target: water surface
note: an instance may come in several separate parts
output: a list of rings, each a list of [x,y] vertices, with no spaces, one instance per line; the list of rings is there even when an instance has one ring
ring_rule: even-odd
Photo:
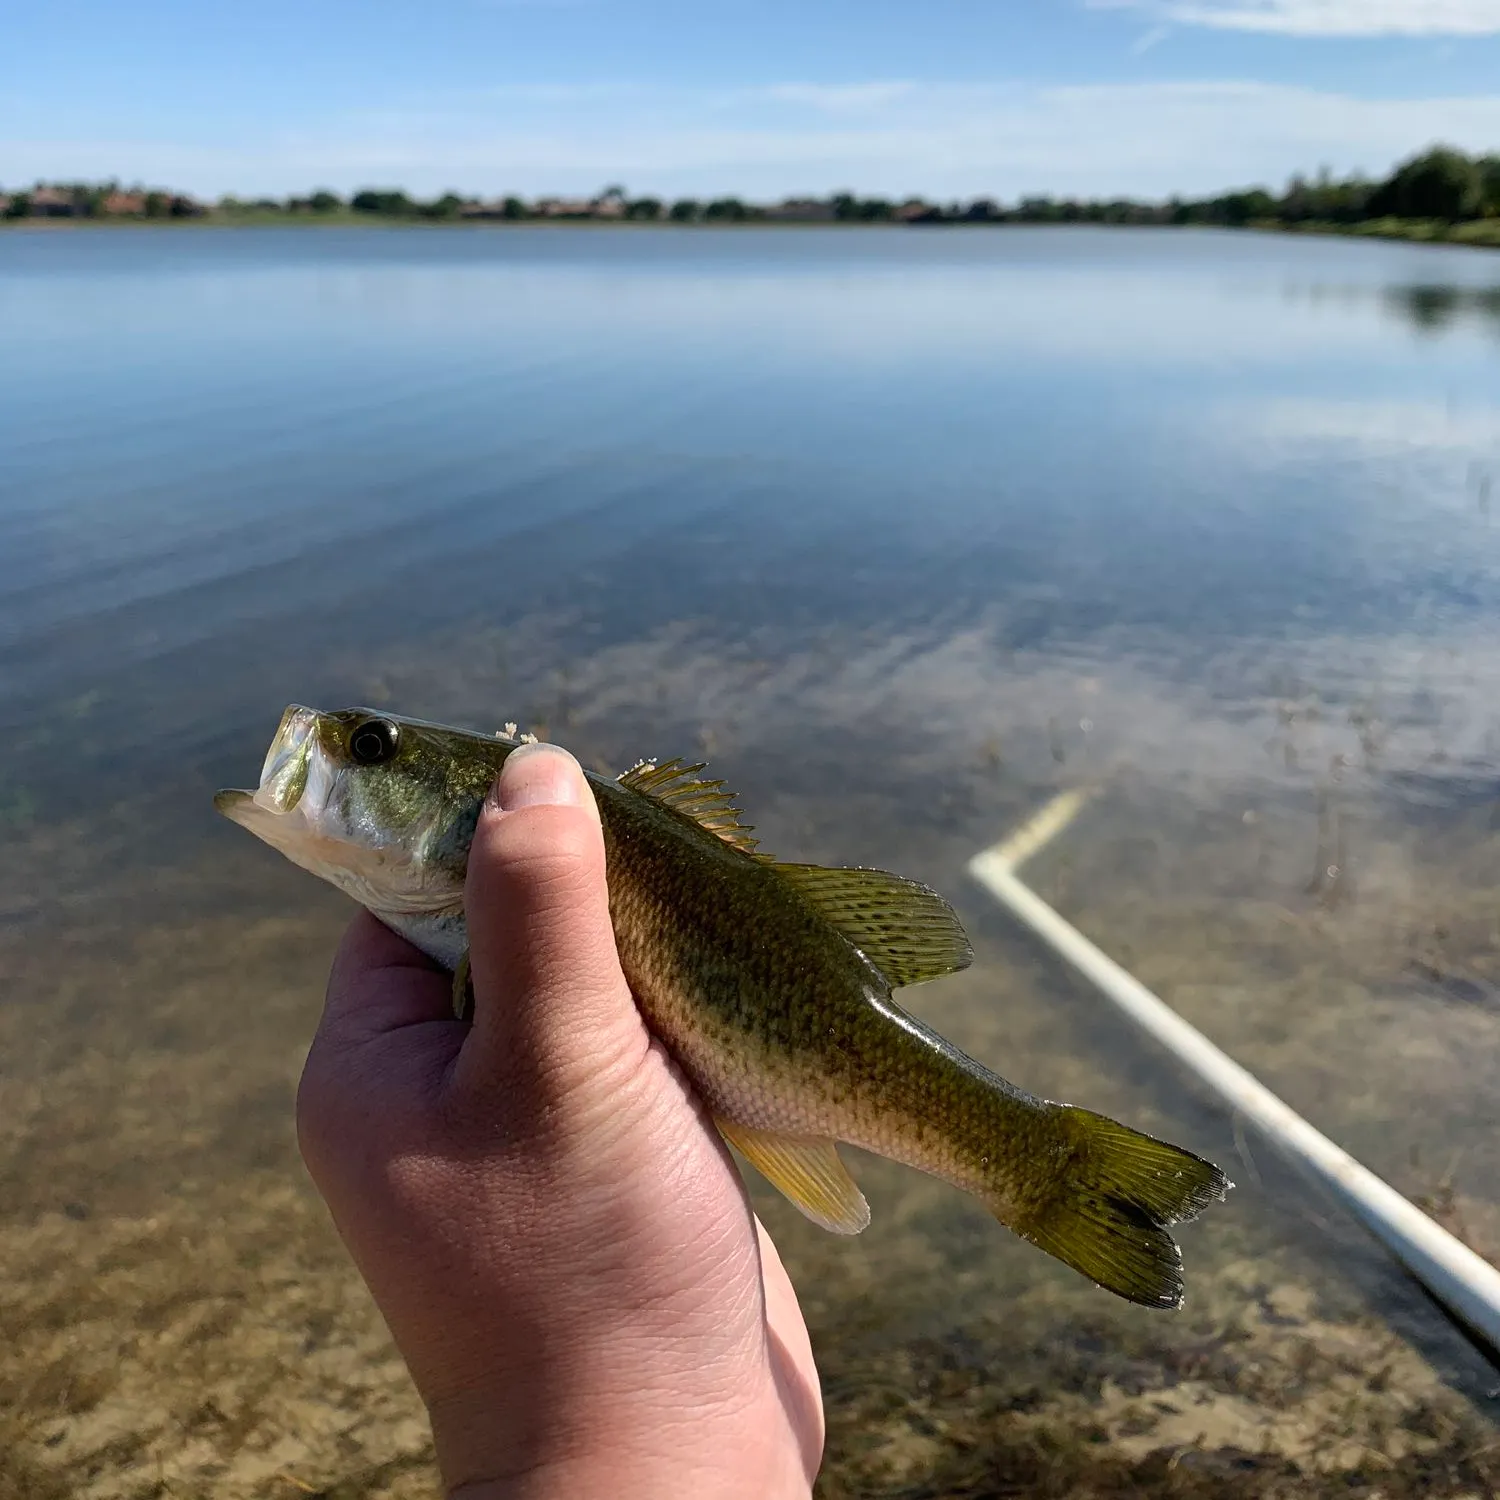
[[[1500,260],[1438,247],[1143,230],[604,231],[115,229],[0,235],[0,1046],[3,1111],[0,1437],[24,1494],[266,1493],[417,1494],[428,1480],[421,1412],[294,1159],[290,1100],[344,906],[209,813],[211,790],[251,779],[284,702],[369,702],[489,728],[518,719],[613,770],[645,754],[708,754],[781,856],[889,866],[935,883],[959,905],[980,956],[973,971],[910,997],[943,1031],[1026,1087],[1114,1112],[1225,1161],[1240,1189],[1184,1238],[1193,1300],[1177,1319],[1126,1309],[1008,1237],[958,1194],[884,1163],[860,1162],[877,1221],[857,1243],[831,1240],[764,1199],[813,1323],[831,1404],[827,1494],[1101,1493],[1260,1494],[1293,1471],[1310,1495],[1378,1478],[1388,1494],[1483,1493],[1496,1376],[1368,1244],[985,903],[963,863],[1061,787],[1097,787],[1093,809],[1030,873],[1048,898],[1316,1122],[1493,1258],[1500,1250],[1500,944],[1495,796],[1500,774],[1500,540],[1490,513],[1500,464]]]

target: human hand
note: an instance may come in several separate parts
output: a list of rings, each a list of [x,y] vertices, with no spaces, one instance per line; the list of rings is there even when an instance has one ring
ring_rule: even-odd
[[[431,1416],[439,1464],[450,1493],[472,1500],[541,1496],[776,1500],[808,1496],[821,1454],[824,1428],[816,1368],[794,1292],[773,1245],[753,1214],[734,1163],[707,1114],[641,1019],[620,968],[608,912],[603,843],[594,798],[574,759],[553,746],[532,746],[511,754],[480,818],[470,858],[466,897],[475,1005],[472,1026],[452,1018],[450,976],[363,911],[353,921],[334,964],[324,1013],[297,1096],[300,1144],[311,1175],[390,1328]]]

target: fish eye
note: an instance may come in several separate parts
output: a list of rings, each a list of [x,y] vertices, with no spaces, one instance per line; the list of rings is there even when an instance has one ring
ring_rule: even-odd
[[[351,735],[349,746],[352,757],[358,764],[366,766],[376,765],[388,760],[396,753],[400,737],[398,725],[388,719],[371,718],[358,726]]]

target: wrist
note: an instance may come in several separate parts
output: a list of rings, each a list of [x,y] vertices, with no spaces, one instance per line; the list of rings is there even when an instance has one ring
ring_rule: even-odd
[[[655,1401],[607,1416],[603,1409],[562,1397],[565,1410],[525,1434],[484,1433],[472,1419],[455,1428],[450,1413],[432,1413],[437,1450],[448,1500],[641,1500],[811,1500],[809,1460],[786,1420],[780,1401],[747,1403],[730,1413],[687,1399],[664,1411]]]
[[[738,1467],[721,1459],[710,1466],[684,1464],[679,1457],[667,1462],[658,1456],[637,1464],[618,1457],[549,1461],[507,1476],[475,1480],[446,1490],[448,1500],[555,1500],[562,1495],[571,1500],[702,1500],[706,1495],[718,1500],[811,1500],[811,1484],[797,1465],[787,1465],[784,1473],[767,1474],[758,1467]]]

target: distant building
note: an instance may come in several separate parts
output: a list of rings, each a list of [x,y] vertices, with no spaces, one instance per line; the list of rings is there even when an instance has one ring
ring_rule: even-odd
[[[896,207],[892,213],[892,217],[896,222],[911,223],[936,222],[942,218],[941,208],[918,199],[910,199]]]
[[[104,197],[100,206],[102,212],[107,215],[132,216],[144,215],[146,208],[146,198],[143,192],[113,190]]]
[[[554,218],[585,218],[594,216],[595,200],[548,198],[537,201],[534,211],[539,217]]]
[[[766,208],[764,214],[766,219],[788,222],[832,222],[837,216],[832,203],[815,199],[788,199],[779,204]]]
[[[32,215],[42,217],[65,217],[74,215],[77,210],[72,190],[49,186],[39,186],[30,193],[30,211]]]

